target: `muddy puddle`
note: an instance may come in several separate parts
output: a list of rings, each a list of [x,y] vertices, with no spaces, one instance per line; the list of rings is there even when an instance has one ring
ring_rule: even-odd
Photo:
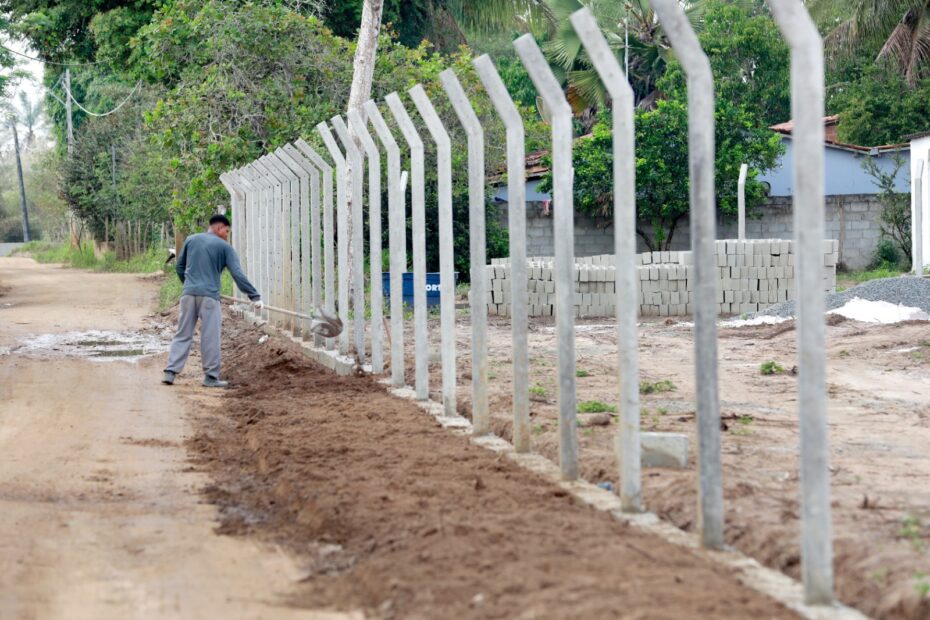
[[[104,362],[121,360],[131,362],[166,351],[171,341],[162,334],[152,333],[129,333],[93,330],[89,331],[35,335],[22,340],[19,345],[8,348],[0,348],[0,355],[9,354],[17,354],[38,357],[75,357]]]

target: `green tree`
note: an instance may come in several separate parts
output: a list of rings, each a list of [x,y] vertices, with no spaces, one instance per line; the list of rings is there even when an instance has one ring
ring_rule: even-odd
[[[930,116],[930,79],[921,79],[911,87],[900,73],[889,71],[881,65],[869,64],[858,79],[834,89],[829,102],[829,109],[840,116],[838,138],[843,142],[869,146],[905,142],[905,136],[927,130]]]
[[[660,100],[654,110],[638,111],[636,117],[636,190],[638,222],[637,233],[651,250],[669,249],[679,225],[689,211],[688,118],[686,102],[678,100]],[[732,216],[737,212],[736,187],[740,164],[749,163],[750,175],[746,185],[747,206],[751,208],[758,205],[764,197],[764,187],[755,179],[759,173],[773,167],[782,148],[778,136],[758,126],[758,120],[744,110],[724,101],[718,101],[715,117],[716,127],[716,146],[715,185],[717,206],[721,213]],[[576,142],[573,156],[575,171],[574,196],[576,210],[593,216],[613,218],[612,134],[609,119],[605,116],[594,126],[591,136]],[[545,192],[551,187],[551,176],[540,187]]]
[[[760,11],[751,3],[734,3],[721,0],[707,0],[703,6],[703,26],[699,34],[699,40],[709,59],[714,76],[715,93],[718,98],[745,109],[759,120],[760,125],[768,126],[791,119],[790,96],[790,60],[789,51],[772,17],[764,11]],[[686,80],[679,63],[672,61],[666,74],[659,82],[659,88],[667,95],[684,100],[686,93]]]
[[[930,56],[930,2],[926,0],[814,0],[809,4],[813,14],[829,25],[826,41],[834,50],[850,53],[861,47],[878,47],[877,60],[894,60],[893,65],[912,86],[927,75]]]

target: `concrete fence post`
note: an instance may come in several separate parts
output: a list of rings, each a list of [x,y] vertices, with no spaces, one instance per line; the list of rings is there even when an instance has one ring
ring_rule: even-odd
[[[445,416],[457,416],[456,403],[456,365],[454,254],[452,223],[451,140],[441,120],[421,85],[416,85],[408,91],[420,115],[423,119],[437,147],[438,216],[440,261],[440,314],[442,385],[442,400]]]
[[[248,266],[249,270],[249,277],[253,279],[264,299],[267,299],[267,288],[262,267],[262,255],[264,243],[264,237],[262,233],[262,211],[264,187],[259,175],[251,163],[240,168],[242,176],[250,186],[250,190],[247,196],[247,207],[250,213],[249,222],[249,233],[252,240]],[[260,313],[255,316],[259,318],[265,313]]]
[[[334,208],[333,201],[333,171],[331,166],[308,144],[302,139],[297,139],[295,145],[302,155],[314,166],[321,171],[322,179],[323,239],[323,300],[315,296],[317,306],[321,303],[328,313],[334,314],[336,310],[335,285],[335,273],[333,215]],[[330,350],[334,348],[334,339],[326,338],[326,347]],[[312,233],[315,239],[319,239],[319,220],[317,218],[316,233]],[[314,241],[314,249],[319,250],[319,243]]]
[[[617,459],[620,466],[620,494],[623,510],[629,512],[642,511],[638,335],[637,330],[638,304],[630,302],[637,297],[638,271],[636,265],[636,231],[634,94],[625,75],[590,11],[586,7],[574,13],[569,19],[588,53],[589,58],[613,101],[613,180],[616,288],[616,313],[618,329],[618,344],[619,388],[621,421],[617,439]]]
[[[364,243],[364,156],[356,144],[343,119],[337,115],[330,120],[345,149],[347,157],[352,162],[351,193],[351,211],[352,245],[356,248],[351,258],[353,303],[353,329],[357,364],[361,366],[365,361],[366,352],[365,339]]]
[[[358,109],[352,109],[347,114],[351,131],[359,138],[368,160],[368,205],[369,239],[370,298],[371,320],[371,364],[374,375],[384,373],[382,324],[383,318],[382,266],[381,215],[381,168],[380,153]]]
[[[396,388],[403,387],[405,383],[404,355],[403,274],[406,270],[406,221],[403,190],[400,185],[400,151],[396,141],[374,101],[369,100],[363,105],[365,112],[386,152],[387,157],[388,211],[390,270],[391,362],[391,385]]]
[[[826,403],[823,256],[825,198],[824,193],[824,124],[825,88],[823,42],[816,26],[800,0],[768,0],[772,14],[790,48],[791,60],[792,116],[794,122],[794,215],[797,292],[798,399],[800,424],[801,546],[802,579],[807,604],[831,604],[833,600],[833,565],[828,432]]]
[[[305,172],[308,197],[307,207],[309,224],[304,220],[305,232],[305,238],[301,245],[302,253],[302,262],[305,273],[308,265],[310,270],[310,292],[308,298],[304,300],[304,313],[311,316],[315,308],[320,307],[323,302],[322,297],[321,233],[320,221],[321,189],[320,179],[321,171],[306,158],[294,144],[288,144],[283,147],[291,162]],[[315,334],[313,338],[315,346],[322,346],[324,341],[322,337]]]
[[[241,214],[239,190],[235,183],[233,173],[229,172],[225,172],[220,175],[219,179],[229,194],[230,200],[231,218],[233,222],[232,233],[230,244],[241,258],[245,255],[239,232],[239,226],[243,224],[243,218]],[[242,295],[238,288],[234,286],[233,296],[238,299],[242,300]]]
[[[488,380],[487,305],[486,250],[484,132],[480,121],[454,72],[450,69],[440,73],[440,81],[467,135],[468,149],[469,230],[470,240],[470,291],[472,375],[472,417],[474,434],[481,435],[490,433],[490,425],[487,390]]]
[[[321,123],[316,126],[335,165],[336,171],[335,185],[336,189],[336,220],[335,225],[337,236],[337,247],[336,270],[338,281],[338,316],[346,327],[348,325],[349,289],[348,241],[347,237],[348,219],[346,161],[326,123]],[[339,337],[339,352],[344,355],[348,355],[349,347],[349,330],[345,328]]]
[[[530,452],[531,434],[529,411],[529,400],[528,311],[526,237],[525,131],[522,118],[490,58],[484,55],[472,61],[476,72],[506,129],[507,152],[508,222],[510,257],[513,396],[513,446],[518,453]]]
[[[299,179],[299,205],[297,223],[299,230],[297,249],[297,267],[296,280],[299,284],[299,301],[296,310],[310,316],[314,305],[311,289],[312,283],[317,281],[319,274],[318,270],[314,273],[311,266],[313,261],[311,239],[315,239],[318,245],[319,237],[312,237],[310,220],[312,216],[311,194],[318,190],[318,171],[298,154],[294,157],[296,151],[293,146],[288,144],[277,151],[278,156]],[[310,321],[305,319],[301,323],[301,332],[305,339],[310,339]],[[311,189],[311,179],[316,180],[315,189]]]
[[[397,93],[390,93],[385,100],[407,143],[410,151],[411,171],[411,191],[414,285],[415,374],[415,391],[417,400],[428,400],[428,369],[429,355],[426,295],[425,220],[424,171],[424,146],[413,122],[402,103]]]
[[[282,191],[281,219],[278,231],[281,243],[282,303],[281,307],[290,310],[299,309],[295,297],[298,287],[295,253],[297,242],[296,235],[299,229],[294,225],[295,203],[299,198],[299,179],[279,156],[278,151],[268,153],[268,160],[281,181]],[[298,326],[294,317],[286,317],[285,322],[288,330],[294,333]]]
[[[552,73],[548,63],[531,35],[527,34],[515,40],[514,46],[536,89],[551,112],[552,140],[552,163],[555,255],[554,259],[556,298],[555,305],[559,374],[559,446],[561,474],[566,481],[578,479],[576,381],[574,319],[574,219],[573,196],[573,114],[559,83]]]
[[[748,164],[741,164],[738,181],[738,239],[743,241],[746,237],[746,212],[745,187],[748,170]]]
[[[925,161],[921,159],[916,162],[916,167],[914,181],[914,208],[912,222],[912,233],[913,245],[912,243],[913,268],[915,275],[922,276],[924,270],[923,247],[923,178]]]
[[[689,114],[690,217],[695,279],[693,300],[694,314],[696,409],[698,428],[698,464],[699,474],[698,497],[698,526],[703,546],[720,550],[724,544],[724,517],[722,472],[720,452],[720,426],[717,357],[716,322],[719,308],[717,299],[716,228],[716,208],[714,183],[715,150],[713,78],[709,62],[678,0],[653,0],[652,5],[681,63],[687,78]]]
[[[274,233],[277,223],[276,210],[278,202],[280,188],[278,182],[267,166],[264,158],[260,158],[252,164],[260,174],[266,186],[263,214],[263,235],[265,242],[264,261],[263,265],[268,293],[267,299],[270,305],[279,306],[279,284],[277,278],[277,237]],[[272,312],[266,309],[267,320],[275,325],[280,323],[277,317],[272,318]]]

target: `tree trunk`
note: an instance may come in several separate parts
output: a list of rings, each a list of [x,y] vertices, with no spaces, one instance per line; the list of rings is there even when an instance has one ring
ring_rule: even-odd
[[[383,8],[383,0],[364,0],[362,15],[353,67],[353,76],[347,110],[358,108],[364,120],[365,116],[360,106],[370,98]],[[348,224],[346,233],[348,241],[348,265],[352,266],[354,259],[353,235],[352,208],[352,193],[348,191]],[[346,177],[351,180],[353,172],[351,161],[347,156],[346,161]],[[350,124],[350,133],[358,148],[361,148],[361,143]],[[364,248],[357,248],[362,253]]]
[[[20,193],[20,197],[22,217],[23,234],[24,242],[30,242],[28,213],[25,186],[20,154],[20,147],[18,137],[17,129],[15,121],[11,121],[10,125],[13,133],[16,162]]]

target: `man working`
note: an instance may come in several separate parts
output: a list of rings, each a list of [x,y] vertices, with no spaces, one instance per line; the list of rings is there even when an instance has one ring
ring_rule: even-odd
[[[237,253],[227,242],[230,229],[230,221],[226,216],[218,214],[211,217],[209,231],[188,236],[177,259],[176,272],[184,285],[180,305],[179,327],[170,347],[169,360],[164,372],[162,383],[172,385],[177,374],[182,371],[189,354],[197,321],[201,320],[201,349],[202,363],[205,376],[202,385],[208,387],[228,387],[228,382],[219,379],[221,361],[220,344],[221,319],[220,290],[222,270],[228,268],[237,286],[260,310],[262,306],[260,295],[242,271]]]

